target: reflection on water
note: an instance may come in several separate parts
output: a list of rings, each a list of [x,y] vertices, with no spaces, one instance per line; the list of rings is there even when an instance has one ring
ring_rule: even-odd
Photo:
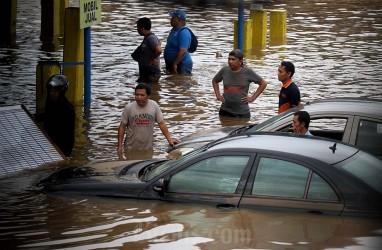
[[[313,249],[342,248],[348,246],[356,246],[360,249],[369,249],[381,243],[380,236],[381,232],[380,223],[376,221],[355,218],[323,217],[315,215],[281,214],[276,213],[258,212],[243,209],[223,210],[212,207],[198,205],[157,202],[100,198],[70,197],[48,197],[43,201],[46,205],[34,213],[30,212],[24,215],[24,221],[29,221],[29,226],[13,228],[13,240],[24,242],[18,246],[25,248],[86,249],[124,248],[135,249],[177,249],[181,248],[192,249],[244,249],[248,248],[259,249]],[[56,204],[62,204],[59,209]],[[48,210],[50,213],[41,213]]]
[[[360,219],[264,213],[244,210],[221,210],[207,206],[111,199],[96,199],[46,196],[34,188],[34,182],[42,175],[59,166],[45,166],[38,170],[20,173],[0,180],[0,244],[7,249],[66,249],[124,248],[135,249],[242,249],[246,248],[269,249],[333,249],[337,248],[368,249],[381,245],[382,224],[378,221]],[[154,85],[151,98],[159,103],[170,131],[174,137],[180,138],[196,131],[216,127],[239,124],[241,120],[220,120],[217,112],[220,106],[215,97],[211,82],[212,78],[221,67],[227,64],[227,56],[233,45],[233,22],[237,17],[237,1],[204,1],[160,1],[120,0],[116,1],[102,1],[102,23],[92,27],[92,101],[90,109],[77,108],[76,144],[73,155],[73,162],[80,164],[96,159],[116,158],[117,130],[123,108],[132,98],[138,73],[137,64],[130,59],[130,54],[141,41],[136,31],[136,20],[143,16],[151,17],[153,24],[152,30],[161,38],[163,48],[170,28],[168,13],[174,8],[183,7],[189,16],[188,24],[199,37],[199,49],[193,54],[194,68],[192,76],[177,76],[163,75],[158,85]],[[382,99],[382,91],[379,68],[382,62],[382,48],[380,44],[382,33],[382,2],[374,0],[339,0],[281,1],[275,0],[264,2],[264,9],[284,9],[288,10],[287,44],[275,46],[268,44],[264,50],[246,53],[246,64],[253,69],[269,83],[263,94],[250,106],[252,115],[249,123],[256,123],[276,114],[280,83],[277,79],[277,68],[281,60],[292,60],[296,66],[295,81],[299,84],[303,103],[316,99],[331,97],[368,97]],[[0,106],[24,104],[31,112],[35,112],[35,87],[36,67],[39,60],[62,60],[62,47],[45,49],[40,40],[40,0],[19,0],[17,11],[17,37],[14,46],[0,46]],[[154,156],[165,157],[166,141],[158,128],[154,135]],[[249,1],[245,1],[246,5],[245,15],[249,16]],[[215,58],[218,51],[223,56]]]

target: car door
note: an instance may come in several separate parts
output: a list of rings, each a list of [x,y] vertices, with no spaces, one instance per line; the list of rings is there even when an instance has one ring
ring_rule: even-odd
[[[268,210],[294,211],[307,212],[321,214],[330,214],[339,215],[344,207],[340,194],[333,183],[326,177],[316,169],[315,171],[308,165],[302,162],[283,157],[283,158],[272,155],[259,155],[256,161],[247,184],[245,192],[240,202],[239,206]]]
[[[364,151],[369,152],[381,158],[382,156],[382,120],[375,119],[367,117],[363,117],[357,116],[354,120],[352,126],[351,134],[349,139],[349,143],[356,146]]]
[[[213,203],[222,208],[232,208],[237,207],[245,187],[246,182],[251,168],[253,164],[254,157],[249,154],[222,154],[204,158],[192,163],[178,172],[172,174],[165,179],[165,191],[163,197],[164,200],[175,201],[183,201],[204,202]]]

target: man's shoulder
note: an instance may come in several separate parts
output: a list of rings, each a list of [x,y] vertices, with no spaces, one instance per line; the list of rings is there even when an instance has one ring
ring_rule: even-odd
[[[156,101],[149,99],[148,101],[148,105],[156,107],[159,107],[158,103]]]
[[[245,73],[247,73],[254,74],[255,72],[253,69],[247,66],[243,66],[242,68],[242,72]]]
[[[155,41],[153,42],[159,41],[159,39],[157,35],[153,33],[149,33],[151,34],[147,35],[145,40],[147,40],[149,42]]]
[[[178,33],[180,35],[192,36],[191,35],[191,31],[187,26],[183,26],[179,28]],[[186,32],[183,30],[187,30]]]
[[[57,107],[60,111],[59,112],[67,114],[73,114],[75,113],[75,109],[72,103],[68,100],[66,96],[64,96],[62,100],[57,106]]]
[[[299,88],[297,84],[293,81],[290,85],[291,86],[289,86],[291,90],[299,90]]]
[[[138,106],[137,102],[134,100],[135,101],[131,101],[126,104],[124,108],[126,110],[134,108]]]
[[[70,102],[66,96],[64,96],[64,99],[63,99],[66,106],[67,106],[71,109],[74,109],[74,107],[72,103]]]
[[[294,86],[298,87],[298,85],[294,80],[291,84],[292,85],[296,85]]]
[[[282,86],[282,89],[289,90],[287,91],[297,90],[299,89],[297,84],[293,81],[292,82],[285,87],[286,86]]]
[[[227,66],[223,66],[220,70],[222,72],[231,72],[231,71],[230,67],[226,65]]]
[[[131,100],[125,105],[126,107],[130,106],[137,105],[137,102],[135,100]]]
[[[224,66],[220,68],[218,72],[217,72],[215,76],[222,75],[226,75],[230,73],[231,71],[229,66]]]

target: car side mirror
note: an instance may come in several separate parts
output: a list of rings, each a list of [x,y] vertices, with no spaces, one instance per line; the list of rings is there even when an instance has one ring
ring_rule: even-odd
[[[162,178],[157,181],[155,183],[153,187],[154,191],[155,191],[162,197],[164,193],[165,188],[164,179]]]

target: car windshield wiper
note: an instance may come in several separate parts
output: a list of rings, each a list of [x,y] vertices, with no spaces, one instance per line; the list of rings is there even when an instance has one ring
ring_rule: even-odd
[[[250,129],[254,126],[258,124],[250,124],[252,125],[243,126],[238,128],[234,130],[229,133],[230,137],[231,135],[235,135],[239,134],[244,133]]]
[[[253,127],[259,124],[250,124],[252,125],[245,126],[242,131],[239,132],[241,133],[246,132]]]
[[[164,162],[169,161],[167,160],[159,160],[161,161],[157,161],[150,164],[145,167],[145,168],[140,171],[142,173],[138,176],[142,177],[147,175],[146,174],[154,169],[160,165]]]

